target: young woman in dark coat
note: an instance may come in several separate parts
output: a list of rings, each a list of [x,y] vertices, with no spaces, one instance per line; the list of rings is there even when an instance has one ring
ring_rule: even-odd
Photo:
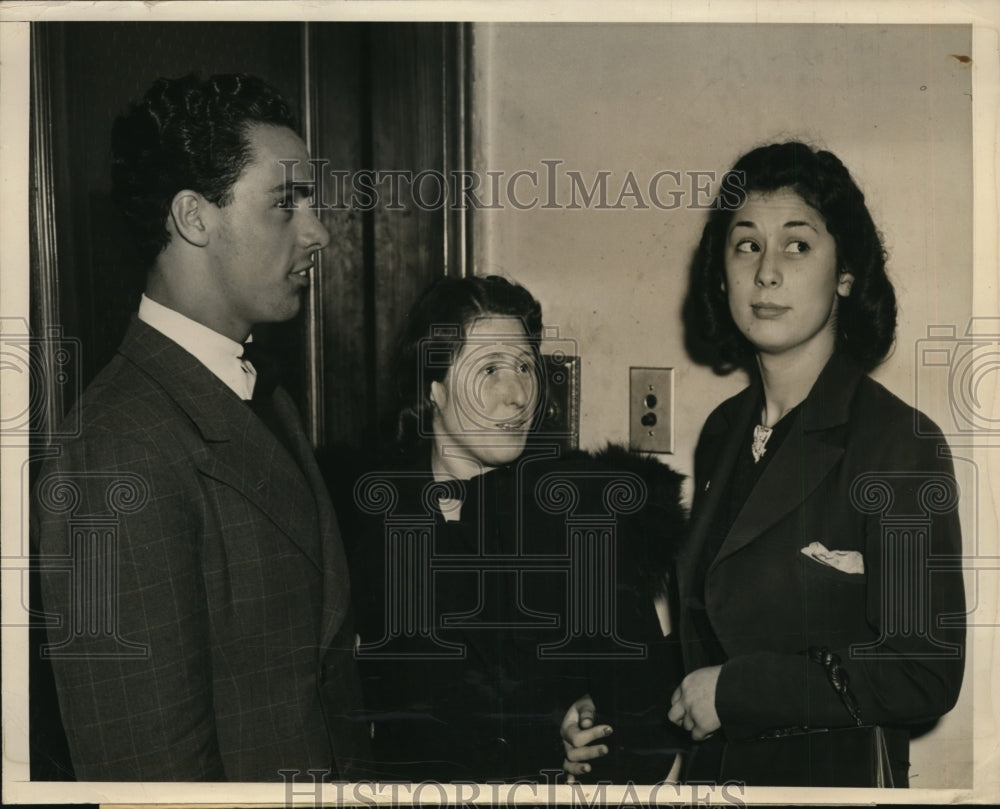
[[[957,558],[962,552],[953,466],[938,426],[867,376],[886,356],[894,340],[896,306],[881,240],[859,189],[837,156],[794,142],[764,146],[743,156],[723,181],[717,208],[710,214],[695,260],[691,298],[706,340],[722,349],[724,361],[750,369],[751,385],[710,414],[697,445],[691,532],[679,564],[681,592],[680,625],[687,675],[673,696],[669,717],[701,743],[687,770],[688,780],[714,780],[725,742],[749,740],[786,728],[845,728],[860,721],[884,726],[895,787],[907,784],[909,727],[936,719],[955,705],[963,678],[965,605],[962,575],[957,566],[929,573],[934,560]],[[849,785],[850,767],[816,754],[806,771],[786,775],[767,767],[730,775],[751,784]],[[815,660],[818,651],[831,655],[855,705],[856,717],[831,684],[828,669]]]

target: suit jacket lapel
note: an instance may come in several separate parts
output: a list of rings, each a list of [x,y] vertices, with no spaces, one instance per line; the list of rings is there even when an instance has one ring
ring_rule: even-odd
[[[347,561],[336,515],[309,441],[299,425],[299,415],[288,393],[279,387],[274,393],[276,412],[290,434],[293,452],[308,486],[310,505],[316,508],[320,527],[316,537],[321,544],[315,548],[317,561],[324,571],[323,618],[320,648],[327,649],[341,626],[348,611],[350,600],[350,587]]]
[[[770,462],[736,518],[711,568],[766,532],[773,525],[803,502],[830,472],[844,454],[844,435],[834,429],[847,423],[850,413],[850,405],[863,371],[848,358],[835,354],[827,363],[796,416],[796,422]],[[745,420],[734,426],[733,435],[738,443],[743,440],[749,421]]]
[[[197,427],[205,443],[194,455],[194,462],[205,474],[230,486],[263,511],[316,566],[322,569],[322,552],[318,538],[301,516],[315,508],[312,492],[303,486],[303,474],[282,449],[280,443],[238,396],[194,357],[164,335],[135,318],[119,350],[121,354],[147,372]]]
[[[234,488],[261,510],[318,568],[322,570],[322,552],[319,535],[311,521],[302,517],[317,510],[316,497],[303,472],[290,458],[280,442],[243,402],[233,395],[233,405],[226,408],[232,411],[234,432],[233,440],[206,445],[206,451],[196,458],[196,463],[205,474]]]

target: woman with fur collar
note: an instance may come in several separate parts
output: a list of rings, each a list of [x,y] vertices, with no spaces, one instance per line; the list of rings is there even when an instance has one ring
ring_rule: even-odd
[[[409,780],[548,780],[559,765],[558,724],[567,705],[588,690],[600,696],[606,718],[617,731],[604,742],[610,751],[595,774],[610,780],[650,781],[665,778],[683,739],[653,706],[661,704],[680,677],[679,649],[662,631],[653,602],[674,593],[673,556],[685,525],[679,497],[680,476],[661,464],[612,447],[599,454],[566,453],[534,431],[547,405],[540,354],[541,306],[524,288],[496,276],[438,280],[416,304],[405,325],[395,368],[400,402],[397,451],[388,463],[358,480],[354,497],[367,518],[351,572],[361,641],[358,652],[381,777]]]

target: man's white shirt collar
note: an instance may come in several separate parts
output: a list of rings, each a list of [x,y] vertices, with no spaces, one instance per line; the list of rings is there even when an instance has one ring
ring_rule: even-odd
[[[240,360],[243,350],[243,345],[149,298],[143,293],[138,313],[138,318],[170,339],[196,358],[242,399],[251,398],[256,376],[251,365]]]

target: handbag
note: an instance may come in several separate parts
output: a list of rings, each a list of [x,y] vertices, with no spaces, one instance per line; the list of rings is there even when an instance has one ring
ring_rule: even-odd
[[[768,732],[755,739],[727,742],[723,745],[718,783],[737,781],[753,786],[871,787],[881,788],[894,786],[884,729],[876,724],[864,724],[859,709],[850,691],[848,673],[841,668],[839,657],[824,648],[809,647],[810,658],[824,667],[828,680],[843,702],[855,724],[851,726],[832,728],[793,727]]]

